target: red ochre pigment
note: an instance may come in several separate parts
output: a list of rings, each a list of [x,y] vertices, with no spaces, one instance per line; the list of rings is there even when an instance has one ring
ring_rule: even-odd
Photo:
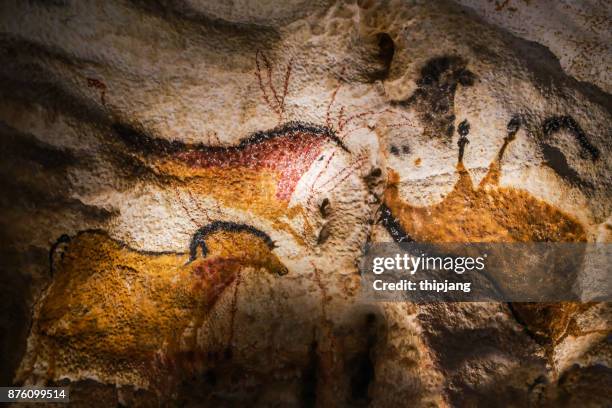
[[[299,180],[319,155],[326,140],[326,135],[305,131],[287,131],[287,134],[255,141],[249,144],[243,143],[239,146],[224,148],[204,148],[182,151],[174,153],[174,158],[193,168],[211,168],[234,169],[243,168],[255,171],[268,170],[278,174],[278,180],[276,198],[287,202],[293,193]]]

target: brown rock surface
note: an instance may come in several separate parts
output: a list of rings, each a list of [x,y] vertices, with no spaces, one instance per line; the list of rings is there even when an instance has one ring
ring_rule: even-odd
[[[450,2],[378,1],[337,2],[197,1],[7,2],[0,4],[1,51],[0,84],[0,210],[2,253],[0,260],[0,377],[5,384],[70,384],[74,405],[307,406],[489,406],[567,405],[604,406],[610,403],[610,304],[569,304],[448,303],[444,304],[370,303],[361,298],[357,266],[366,242],[388,242],[397,237],[385,228],[392,221],[414,239],[425,241],[538,241],[611,242],[612,124],[608,78],[597,70],[598,88],[570,77],[547,47],[517,37],[478,18],[472,11]]]

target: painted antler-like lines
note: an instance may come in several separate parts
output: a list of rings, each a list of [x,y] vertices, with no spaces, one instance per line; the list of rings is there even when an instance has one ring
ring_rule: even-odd
[[[337,133],[340,140],[343,141],[351,134],[358,130],[366,128],[364,125],[351,128],[347,127],[349,125],[355,124],[356,121],[389,112],[392,110],[386,109],[378,111],[370,110],[354,114],[347,117],[345,112],[346,108],[344,105],[341,105],[335,118],[335,124],[332,115],[332,109],[335,103],[338,94],[342,86],[342,82],[339,81],[330,98],[330,101],[326,110],[326,119],[325,124],[327,128]],[[340,72],[340,79],[341,81],[345,71],[344,67]]]
[[[272,67],[269,60],[263,52],[257,50],[255,59],[256,65],[256,69],[255,73],[264,101],[269,108],[278,115],[278,120],[279,124],[284,121],[285,111],[285,103],[288,91],[292,69],[293,58],[290,59],[285,70],[282,88],[282,92],[280,96],[275,87],[272,75]],[[266,80],[264,80],[262,70],[262,63],[265,71]]]
[[[390,120],[380,125],[387,129],[400,129],[406,127],[414,127],[411,114],[393,106],[349,113],[347,107],[339,102],[344,82],[344,70],[339,71],[337,84],[333,89],[325,106],[324,123],[320,125],[298,122],[287,122],[286,102],[292,77],[293,58],[277,77],[270,59],[262,51],[257,51],[255,57],[255,73],[263,102],[276,114],[281,125],[269,131],[260,132],[240,142],[238,146],[221,151],[202,148],[193,148],[187,153],[177,153],[190,166],[200,167],[202,175],[214,162],[206,156],[214,154],[222,169],[243,168],[259,175],[272,171],[274,177],[271,192],[276,188],[277,194],[270,200],[270,192],[261,195],[260,215],[273,222],[275,227],[287,230],[303,245],[308,241],[287,222],[300,214],[305,225],[310,225],[302,206],[290,204],[294,188],[318,157],[320,161],[307,185],[305,204],[309,208],[317,196],[331,193],[368,164],[368,153],[364,150],[350,151],[343,142],[360,129],[373,128],[367,121],[374,120],[378,127],[381,123],[379,115],[388,114]],[[544,135],[549,136],[558,131],[565,130],[573,133],[580,146],[596,158],[599,152],[587,139],[586,135],[570,117],[555,117],[544,124]],[[505,150],[520,126],[520,118],[514,116],[508,125],[508,135],[487,180],[493,181],[498,174],[494,171],[499,164]],[[466,120],[457,125],[458,139],[458,166],[463,169],[463,155],[469,140],[470,125]],[[244,186],[245,191],[256,191],[266,180],[244,181],[241,173],[236,171],[236,180],[231,185],[231,189]],[[237,208],[251,212],[256,211],[252,194],[238,203]],[[220,180],[213,176],[200,191],[208,194]],[[237,198],[227,194],[219,197],[230,207],[237,205]],[[205,210],[201,209],[190,191],[189,198],[210,223],[214,221]],[[345,156],[339,149],[324,150],[326,141],[331,141],[349,154]],[[215,216],[221,216],[223,212],[218,206]],[[256,149],[249,147],[252,143],[263,146]],[[268,156],[254,154],[264,150]],[[254,190],[248,183],[257,182]],[[268,146],[264,145],[270,140],[275,140]],[[360,145],[353,139],[351,145]],[[275,163],[283,164],[277,168]]]
[[[384,126],[389,129],[403,128],[407,126],[414,126],[414,124],[411,119],[406,116],[404,112],[399,112],[393,109],[386,109],[385,112],[392,113],[401,117],[404,120],[401,122],[394,123]]]
[[[288,231],[302,244],[307,245],[302,232],[295,231],[289,221],[300,215],[305,226],[310,224],[302,206],[290,204],[294,187],[319,156],[319,162],[312,177],[308,182],[305,201],[306,208],[311,206],[316,197],[331,193],[366,166],[368,161],[368,153],[362,148],[352,152],[344,144],[345,139],[362,129],[373,127],[367,121],[374,120],[378,127],[381,123],[379,115],[388,114],[389,121],[380,125],[387,129],[398,129],[415,126],[410,115],[399,108],[390,107],[347,113],[348,107],[339,102],[344,82],[344,70],[339,71],[337,84],[333,89],[325,106],[324,123],[320,126],[301,122],[287,122],[286,106],[294,60],[289,62],[278,79],[270,59],[262,52],[257,51],[255,58],[255,73],[263,102],[276,114],[281,125],[269,131],[260,132],[242,141],[236,146],[219,151],[206,147],[187,147],[187,153],[177,153],[179,160],[184,160],[189,171],[204,173],[218,160],[220,169],[243,168],[258,175],[274,173],[270,192],[261,193],[260,207],[255,207],[252,194],[237,204],[236,197],[226,194],[219,197],[225,205],[251,212],[261,209],[259,214],[273,222],[274,226]],[[570,117],[555,117],[544,125],[544,135],[548,136],[563,129],[573,133],[581,147],[596,158],[598,151],[589,142],[579,126]],[[498,174],[496,170],[506,148],[520,127],[520,118],[514,116],[508,124],[508,134],[486,181],[495,181]],[[463,155],[469,140],[470,124],[464,120],[456,127],[459,135],[458,168],[463,169]],[[244,181],[241,172],[236,170],[236,180],[231,185],[231,190],[257,191],[265,180]],[[189,189],[190,209],[196,208],[206,219],[199,221],[214,222],[207,210],[201,208]],[[209,194],[219,182],[219,178],[211,177],[208,184],[198,190]],[[323,149],[327,141],[334,143],[349,155],[344,155],[340,149]],[[218,202],[214,216],[224,218]],[[263,146],[256,149],[248,147],[252,144]],[[195,224],[198,220],[194,220],[186,208],[187,214]],[[256,154],[262,151],[266,152],[266,157]],[[277,192],[275,196],[270,196],[275,187]],[[192,185],[196,185],[199,179],[195,177]],[[359,146],[356,139],[350,145]],[[206,155],[214,155],[214,161]],[[277,169],[274,163],[282,163]],[[305,227],[305,231],[310,231],[311,227]],[[266,145],[271,139],[275,142]],[[256,186],[246,185],[255,182]]]
[[[349,136],[355,132],[370,126],[361,124],[360,126],[350,126],[356,124],[361,119],[369,118],[388,113],[400,116],[403,121],[385,126],[387,128],[398,128],[406,126],[413,126],[412,122],[405,114],[394,109],[387,108],[380,110],[370,110],[356,113],[346,117],[346,107],[342,104],[337,111],[337,116],[332,114],[336,98],[341,89],[343,83],[339,80],[338,84],[332,93],[326,110],[325,121],[325,126],[338,135],[339,140],[343,141]],[[307,203],[310,204],[315,192],[331,184],[331,186],[327,191],[333,191],[345,180],[358,169],[367,162],[367,153],[362,153],[357,155],[348,166],[344,168],[332,177],[327,179],[317,186],[317,184],[329,166],[331,159],[334,157],[335,151],[327,159],[325,164],[315,178],[310,188],[310,193]],[[340,70],[340,79],[342,79],[345,69]]]
[[[347,166],[342,169],[331,177],[324,180],[321,184],[317,185],[317,184],[321,179],[321,177],[326,171],[329,166],[329,164],[335,153],[334,151],[328,158],[326,163],[317,174],[309,189],[309,195],[307,201],[307,205],[311,205],[316,193],[321,191],[325,187],[331,185],[326,191],[328,193],[333,191],[357,170],[364,165],[367,160],[367,153],[362,153],[356,156],[354,160]]]
[[[330,192],[336,189],[340,183],[350,176],[355,170],[361,166],[365,160],[364,155],[359,155],[349,166],[345,167],[336,174],[319,185],[317,185],[322,176],[328,169],[331,161],[335,157],[335,151],[328,156],[324,165],[318,173],[309,188],[309,196],[306,204],[311,205],[314,196],[317,191],[333,182],[334,183],[328,191]],[[326,110],[325,121],[325,126],[333,133],[339,132],[338,140],[343,141],[349,133],[364,127],[356,128],[347,133],[343,133],[346,125],[356,119],[367,116],[370,112],[365,112],[346,118],[344,116],[345,106],[341,106],[335,119],[335,123],[333,123],[332,110],[337,95],[343,83],[339,82],[332,93]],[[344,74],[344,68],[340,73],[340,78]]]
[[[268,57],[261,51],[257,49],[255,57],[255,74],[262,96],[264,102],[269,108],[273,112],[278,115],[278,123],[280,124],[286,120],[286,101],[289,91],[294,59],[290,59],[284,71],[284,76],[282,79],[282,91],[280,94],[276,87],[273,73],[274,69]],[[342,68],[339,75],[340,80],[331,95],[325,114],[325,127],[333,133],[337,133],[339,140],[344,141],[350,134],[367,126],[363,126],[352,127],[357,121],[386,113],[392,113],[401,117],[404,121],[386,127],[401,127],[407,125],[413,126],[411,121],[401,112],[387,108],[380,110],[371,110],[360,112],[346,116],[346,106],[342,105],[338,108],[336,116],[332,115],[334,105],[336,102],[336,98],[342,87],[342,78],[346,69]]]
[[[339,81],[336,87],[332,93],[329,103],[326,110],[326,120],[325,124],[328,128],[332,128],[331,119],[331,110],[334,103],[337,95],[342,85],[342,81]],[[344,106],[342,106],[338,116],[338,120],[341,120],[344,114]],[[345,69],[343,68],[340,73],[340,79],[342,79],[343,74],[344,76]]]

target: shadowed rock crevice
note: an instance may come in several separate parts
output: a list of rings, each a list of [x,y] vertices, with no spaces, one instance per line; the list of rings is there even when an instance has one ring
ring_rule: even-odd
[[[387,231],[392,238],[396,242],[412,242],[413,240],[407,233],[402,226],[400,220],[394,216],[390,209],[384,203],[380,208],[380,216],[379,221]]]
[[[365,38],[361,38],[359,43],[356,44],[356,48],[360,51],[361,60],[356,68],[358,74],[356,79],[366,83],[372,83],[378,81],[385,81],[389,76],[395,53],[395,43],[392,37],[388,33],[382,32],[376,34],[372,34]]]
[[[306,366],[302,371],[302,388],[300,393],[301,405],[304,408],[316,407],[317,397],[318,369],[319,371],[319,358],[317,352],[318,344],[314,340],[310,347]]]
[[[380,339],[380,335],[385,332],[379,323],[376,315],[372,313],[368,313],[365,317],[365,324],[362,332],[365,339],[365,345],[364,349],[348,359],[345,363],[345,369],[349,378],[349,400],[346,402],[351,406],[367,406],[371,403],[370,388],[376,379],[375,366],[375,356],[377,343]]]

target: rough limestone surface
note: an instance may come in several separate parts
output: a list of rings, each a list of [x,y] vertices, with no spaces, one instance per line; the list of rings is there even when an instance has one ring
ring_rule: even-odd
[[[567,61],[567,44],[591,26],[605,34],[591,19],[566,27],[545,46],[531,40],[548,27],[544,10],[532,15],[544,28],[518,28],[529,21],[513,21],[511,31],[528,37],[528,41],[487,22],[472,10],[451,2],[389,1],[76,1],[3,1],[0,5],[0,186],[0,311],[0,377],[3,383],[70,385],[74,405],[305,406],[599,406],[610,405],[612,314],[608,303],[507,304],[503,303],[369,303],[360,296],[359,260],[366,242],[390,242],[400,234],[427,242],[528,241],[609,242],[612,237],[612,126],[608,47],[599,48],[600,59],[581,59],[581,66]],[[482,10],[487,2],[463,1]],[[609,22],[609,8],[595,17]]]
[[[459,0],[458,3],[468,6],[486,21],[500,26],[514,34],[531,41],[537,42],[547,47],[557,56],[564,71],[581,81],[589,82],[610,94],[612,79],[609,68],[612,63],[612,55],[610,47],[612,36],[609,28],[612,23],[612,4],[605,0],[582,1],[560,0],[562,1],[548,0],[531,1],[527,0],[498,0],[492,1],[470,0]]]

